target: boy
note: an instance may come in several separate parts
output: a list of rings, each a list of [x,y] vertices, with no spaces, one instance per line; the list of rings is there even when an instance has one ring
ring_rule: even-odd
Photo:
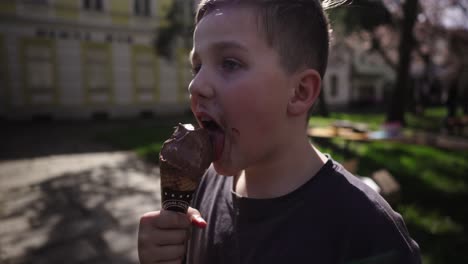
[[[409,235],[402,219],[382,198],[335,162],[311,145],[306,134],[307,112],[318,96],[328,57],[328,23],[318,0],[202,0],[197,13],[191,60],[195,75],[189,86],[191,97],[191,108],[200,125],[210,130],[216,159],[203,178],[192,204],[187,215],[162,210],[145,214],[140,220],[139,241],[140,263],[407,263],[420,263],[419,248]],[[190,230],[191,223],[199,227]]]

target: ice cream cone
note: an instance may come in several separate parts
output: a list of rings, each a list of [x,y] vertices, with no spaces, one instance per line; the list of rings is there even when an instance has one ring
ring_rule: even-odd
[[[197,188],[200,181],[206,170],[213,160],[213,148],[208,133],[203,129],[196,129],[191,125],[185,125],[179,124],[172,136],[168,140],[164,142],[159,158],[160,162],[161,188],[162,194],[162,205],[163,209],[176,211],[186,213],[191,201],[193,194]]]

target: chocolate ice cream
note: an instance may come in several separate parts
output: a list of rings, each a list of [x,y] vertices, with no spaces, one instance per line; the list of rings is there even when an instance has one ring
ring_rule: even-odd
[[[213,147],[208,132],[203,128],[195,129],[191,124],[179,124],[171,137],[167,140],[164,143],[159,156],[160,164],[161,185],[162,197],[162,205],[163,209],[176,211],[186,213],[192,198],[192,196],[198,185],[200,180],[213,160]]]

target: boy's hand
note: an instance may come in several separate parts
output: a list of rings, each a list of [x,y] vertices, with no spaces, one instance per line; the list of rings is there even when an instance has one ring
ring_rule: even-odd
[[[141,264],[154,263],[162,263],[169,264],[181,263],[186,253],[186,243],[189,237],[189,231],[192,223],[198,227],[202,228],[206,227],[206,222],[201,217],[199,212],[195,209],[189,207],[187,214],[184,214],[165,210],[150,212],[143,215],[140,220],[138,236],[138,251],[139,259]]]

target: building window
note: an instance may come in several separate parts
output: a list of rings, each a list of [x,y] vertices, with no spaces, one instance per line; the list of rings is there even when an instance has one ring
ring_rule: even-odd
[[[135,101],[140,102],[152,102],[157,100],[158,96],[157,83],[158,79],[156,59],[154,49],[150,47],[142,46],[134,46],[133,51],[133,75],[135,94]]]
[[[46,0],[23,0],[22,2],[23,4],[32,5],[47,5],[49,4],[48,2],[50,1]]]
[[[108,44],[100,43],[86,43],[84,47],[84,77],[86,88],[86,93],[87,101],[93,103],[101,103],[110,102],[111,98],[111,83],[110,52]]]
[[[25,91],[29,102],[33,104],[49,104],[54,102],[56,98],[55,82],[54,53],[54,49],[50,40],[26,40],[23,45],[23,51],[25,82]]]
[[[0,94],[4,98],[0,98],[0,103],[3,103],[5,106],[8,102],[7,93],[8,86],[7,79],[8,81],[7,70],[7,60],[5,55],[6,51],[3,39],[3,38],[0,34],[0,83],[6,85],[1,86],[0,89]],[[0,108],[2,107],[1,105]]]
[[[103,5],[102,0],[83,0],[83,8],[86,10],[92,11],[96,11],[100,12],[103,11]]]
[[[141,92],[146,92],[151,91],[154,87],[155,83],[154,76],[154,63],[152,58],[144,55],[145,54],[138,54],[135,59],[136,69],[135,68],[136,76],[137,90]]]
[[[28,47],[26,55],[28,61],[27,66],[27,75],[30,82],[30,89],[37,91],[46,91],[52,88],[52,73],[51,54],[51,50],[46,47]]]
[[[338,96],[339,85],[339,81],[337,75],[332,75],[331,78],[330,83],[331,81],[330,89],[331,87],[330,93],[332,97],[334,97]]]
[[[134,11],[135,15],[140,16],[150,16],[151,12],[150,11],[151,9],[150,0],[134,0]]]

